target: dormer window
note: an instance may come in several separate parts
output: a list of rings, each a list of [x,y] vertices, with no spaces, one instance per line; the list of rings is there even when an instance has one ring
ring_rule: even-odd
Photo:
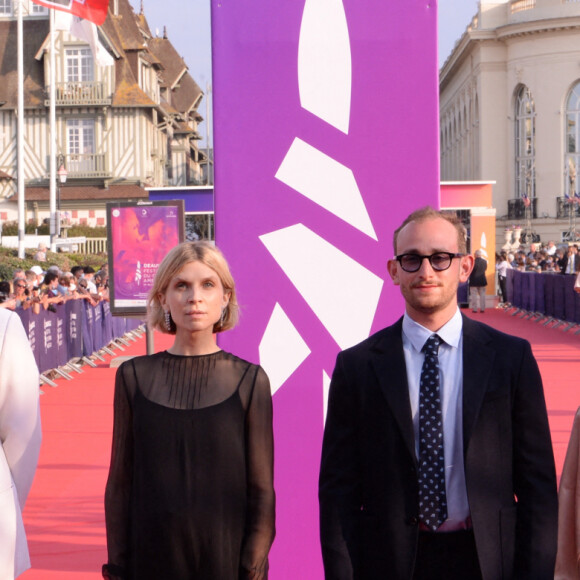
[[[66,82],[86,82],[94,80],[94,64],[93,57],[90,47],[82,48],[66,48]]]

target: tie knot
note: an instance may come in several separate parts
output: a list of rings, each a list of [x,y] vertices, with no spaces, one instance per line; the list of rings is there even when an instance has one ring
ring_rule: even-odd
[[[441,339],[437,334],[433,334],[428,338],[423,347],[422,350],[425,353],[434,354],[432,353],[438,354],[438,350],[441,343]]]

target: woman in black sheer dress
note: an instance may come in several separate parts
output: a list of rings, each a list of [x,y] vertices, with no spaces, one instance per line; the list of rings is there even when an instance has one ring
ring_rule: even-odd
[[[274,515],[272,406],[269,382],[262,368],[219,349],[214,334],[232,328],[237,320],[237,304],[233,279],[223,255],[208,242],[189,242],[172,249],[159,267],[149,299],[148,318],[154,328],[175,335],[173,346],[165,352],[133,358],[121,364],[116,375],[112,456],[105,496],[108,562],[103,568],[103,577],[116,580],[226,580],[267,578],[269,550],[274,537]]]

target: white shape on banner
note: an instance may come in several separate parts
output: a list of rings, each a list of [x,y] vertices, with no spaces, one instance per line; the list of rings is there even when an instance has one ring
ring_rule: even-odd
[[[325,424],[327,415],[328,407],[328,400],[331,380],[327,373],[323,370],[323,427]]]
[[[375,240],[377,237],[352,170],[305,142],[296,137],[276,174],[276,178],[314,202]]]
[[[342,0],[306,0],[301,24],[298,53],[298,78],[300,99],[302,107],[344,133],[348,135],[349,127],[351,101],[352,67],[350,41],[346,17]]]
[[[307,357],[311,351],[280,305],[276,303],[269,321],[259,346],[260,363],[269,377],[272,395],[278,390]]]
[[[373,273],[306,227],[302,223],[260,236],[260,239],[313,311],[340,347],[344,350],[369,336],[384,281]]]

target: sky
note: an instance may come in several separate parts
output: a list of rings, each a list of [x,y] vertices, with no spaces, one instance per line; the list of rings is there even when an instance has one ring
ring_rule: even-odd
[[[165,26],[169,39],[188,65],[190,73],[206,94],[211,86],[211,29],[210,0],[129,0],[137,14],[143,3],[144,12],[152,33],[162,35]],[[461,36],[477,11],[478,0],[438,0],[439,48],[438,62],[440,67],[452,51],[455,43]],[[206,147],[206,121],[200,125],[200,133],[204,137],[199,146]],[[206,104],[202,102],[199,113],[206,119]],[[212,141],[210,135],[210,146]]]

